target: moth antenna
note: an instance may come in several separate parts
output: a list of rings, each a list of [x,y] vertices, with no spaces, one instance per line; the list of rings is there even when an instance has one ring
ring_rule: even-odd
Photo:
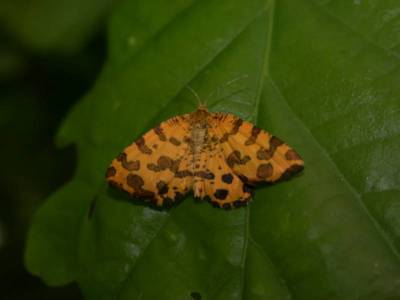
[[[228,81],[225,85],[225,87],[230,85],[235,82],[239,80],[241,80],[249,77],[249,75],[248,74],[244,74],[242,75],[237,77],[232,79],[233,80]]]
[[[251,88],[246,87],[244,88],[243,88],[236,90],[229,94],[220,98],[218,98],[213,102],[213,106],[225,100],[226,99],[238,94],[245,91],[249,90]]]
[[[186,85],[186,88],[195,96],[198,101],[198,106],[205,106],[205,103],[202,102],[199,96],[195,90],[188,85]]]
[[[232,79],[226,83],[223,84],[219,86],[210,93],[206,98],[207,101],[210,97],[211,97],[218,91],[223,88],[226,88],[234,83],[238,81],[246,78],[250,76],[248,74],[244,74]]]

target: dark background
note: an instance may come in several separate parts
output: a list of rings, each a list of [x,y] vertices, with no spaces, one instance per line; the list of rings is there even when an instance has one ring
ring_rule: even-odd
[[[0,123],[1,141],[0,154],[2,167],[0,174],[0,299],[82,299],[78,287],[74,284],[59,288],[48,287],[38,278],[28,273],[24,266],[23,259],[26,235],[35,212],[47,196],[72,177],[76,163],[76,154],[73,146],[63,149],[58,149],[55,144],[55,135],[60,124],[73,105],[90,89],[102,67],[106,54],[105,22],[108,16],[105,12],[90,24],[91,28],[81,41],[66,51],[66,47],[53,43],[50,37],[46,44],[31,42],[37,37],[19,33],[15,20],[18,10],[5,9],[6,1],[0,4]],[[42,10],[36,8],[37,22],[41,20]],[[45,33],[47,24],[42,27]],[[47,11],[51,15],[57,12]]]

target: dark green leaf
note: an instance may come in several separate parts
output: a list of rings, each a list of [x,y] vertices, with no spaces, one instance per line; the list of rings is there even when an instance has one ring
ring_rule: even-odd
[[[88,299],[190,299],[193,294],[209,299],[396,299],[400,297],[399,216],[400,110],[398,98],[399,54],[396,48],[400,38],[390,27],[399,8],[389,1],[369,2],[354,1],[351,6],[342,7],[331,1],[214,1],[175,1],[163,9],[157,9],[166,4],[127,1],[119,6],[113,16],[110,28],[110,59],[95,88],[74,109],[59,132],[59,144],[77,143],[80,161],[74,181],[52,197],[39,211],[30,233],[26,258],[28,268],[49,283],[58,285],[76,279]],[[232,112],[281,137],[301,153],[306,163],[305,174],[288,182],[257,190],[253,203],[247,208],[228,212],[212,208],[206,203],[197,204],[189,197],[179,206],[169,211],[158,211],[131,203],[104,185],[104,171],[113,157],[142,133],[164,119],[196,109],[196,99],[184,88],[188,84],[207,100],[211,110]],[[231,85],[225,83],[242,76]]]
[[[40,53],[47,53],[53,51],[60,53],[69,53],[77,51],[87,44],[89,37],[98,30],[102,19],[115,1],[111,0],[60,0],[56,1],[48,0],[20,1],[8,0],[3,0],[0,4],[0,21],[7,30],[11,32],[25,45]]]

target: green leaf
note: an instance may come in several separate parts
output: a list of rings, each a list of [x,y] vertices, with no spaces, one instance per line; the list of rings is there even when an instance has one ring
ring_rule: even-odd
[[[390,28],[400,10],[390,1],[368,2],[354,1],[351,5],[341,1],[277,1],[245,0],[173,1],[167,6],[160,0],[149,4],[144,1],[124,1],[116,10],[110,22],[110,58],[94,89],[75,107],[59,132],[59,145],[77,143],[80,161],[74,180],[49,199],[39,211],[30,231],[26,256],[27,269],[55,285],[77,280],[87,299],[190,299],[193,293],[199,293],[203,299],[394,299],[400,298],[399,223],[400,110],[398,80],[400,34]],[[186,88],[187,83],[207,100],[211,110],[232,112],[283,138],[304,157],[306,168],[303,175],[290,181],[257,190],[250,207],[226,212],[188,198],[179,206],[168,211],[158,211],[132,203],[104,185],[104,171],[114,156],[141,134],[166,118],[194,110],[197,102]],[[232,84],[225,83],[241,77]]]

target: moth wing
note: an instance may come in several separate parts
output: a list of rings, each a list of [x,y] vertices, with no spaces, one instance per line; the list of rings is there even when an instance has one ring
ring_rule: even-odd
[[[221,137],[220,143],[226,158],[227,163],[240,178],[245,182],[252,184],[263,182],[267,182],[272,183],[289,178],[303,169],[304,162],[295,150],[275,136],[274,136],[250,123],[230,114],[216,113],[214,118],[218,123],[219,134]]]
[[[106,173],[106,178],[108,183],[128,193],[134,197],[144,199],[151,202],[157,206],[170,206],[189,192],[192,186],[192,175],[191,171],[192,163],[190,159],[190,150],[189,146],[185,141],[188,135],[189,125],[187,122],[187,114],[169,119],[158,126],[150,130],[132,144],[124,149],[124,151],[113,160]]]
[[[211,174],[212,176],[208,178],[204,178],[199,185],[200,194],[198,196],[201,198],[207,198],[211,203],[214,206],[227,209],[234,207],[244,206],[251,200],[252,194],[252,188],[241,180],[228,165],[222,149],[218,144],[213,151],[210,151],[204,154],[204,160],[205,174]],[[199,172],[195,172],[195,176],[199,176]]]

